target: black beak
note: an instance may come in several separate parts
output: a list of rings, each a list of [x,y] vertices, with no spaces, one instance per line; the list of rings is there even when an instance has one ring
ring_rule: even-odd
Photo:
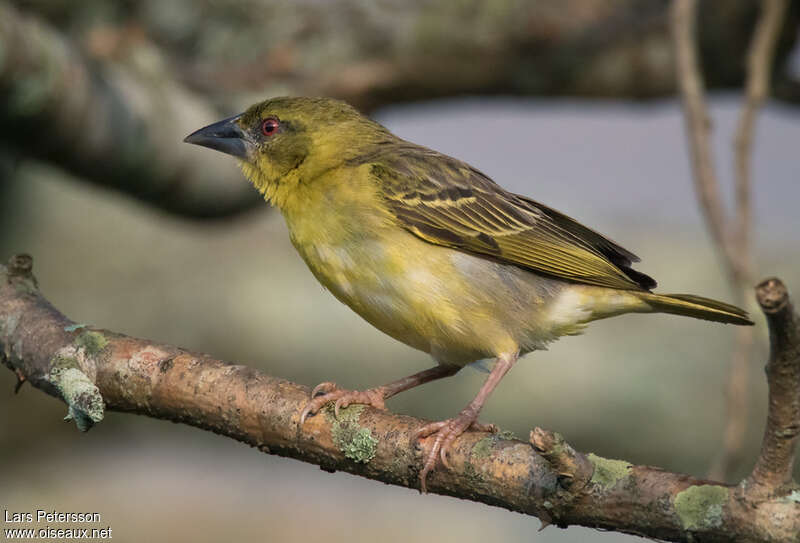
[[[196,131],[184,138],[184,142],[202,146],[217,150],[244,160],[248,160],[248,153],[251,145],[247,138],[245,133],[239,128],[237,121],[241,115],[237,115],[212,124]]]

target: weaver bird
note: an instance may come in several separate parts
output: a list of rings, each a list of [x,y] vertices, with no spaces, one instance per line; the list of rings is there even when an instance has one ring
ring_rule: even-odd
[[[208,126],[189,135],[185,141],[236,156],[246,177],[284,216],[292,242],[316,278],[341,301],[375,327],[403,343],[430,354],[437,363],[435,367],[366,391],[343,390],[328,381],[317,386],[301,415],[300,424],[332,400],[337,408],[357,403],[384,409],[386,398],[424,383],[453,375],[467,364],[494,357],[494,366],[475,398],[454,418],[425,425],[416,434],[418,439],[428,437],[419,488],[426,491],[426,477],[440,458],[446,467],[449,448],[456,438],[470,428],[490,429],[477,423],[478,413],[493,390],[521,355],[541,348],[561,336],[579,334],[589,321],[627,313],[670,313],[725,323],[752,324],[745,311],[731,305],[698,296],[653,294],[654,279],[630,267],[639,258],[614,242],[565,215],[527,197],[508,192],[478,170],[461,161],[401,139],[341,101],[324,98],[283,97],[260,102],[243,113]]]

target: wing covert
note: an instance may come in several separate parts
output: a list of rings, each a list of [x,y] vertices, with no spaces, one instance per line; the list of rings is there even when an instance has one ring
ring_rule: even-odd
[[[507,192],[479,171],[458,160],[412,144],[404,143],[369,159],[372,173],[381,187],[386,203],[401,225],[425,241],[485,256],[551,276],[582,283],[621,289],[649,289],[655,286],[655,281],[629,266],[639,258],[614,242],[563,214],[527,198]]]

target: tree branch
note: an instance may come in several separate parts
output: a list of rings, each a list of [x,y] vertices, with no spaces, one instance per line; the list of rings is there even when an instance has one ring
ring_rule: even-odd
[[[687,132],[695,188],[707,226],[715,243],[722,254],[726,269],[731,275],[733,283],[739,284],[737,275],[739,255],[727,225],[725,210],[720,193],[719,184],[715,171],[711,148],[710,137],[711,122],[704,96],[704,86],[700,70],[695,39],[697,15],[697,0],[677,0],[672,4],[671,21],[676,63],[678,85],[683,101],[683,109]]]
[[[740,258],[739,267],[740,283],[743,279],[748,280],[752,277],[752,256],[751,243],[752,231],[751,168],[752,144],[757,116],[765,99],[769,96],[775,46],[782,26],[787,5],[786,0],[763,0],[761,15],[757,23],[747,55],[747,76],[744,103],[742,107],[734,140],[735,162],[736,225],[735,232]]]
[[[352,0],[321,2],[295,2],[286,10],[284,1],[263,1],[262,16],[254,16],[249,2],[206,3],[198,5],[200,23],[167,35],[174,27],[142,21],[166,47],[202,42],[204,37],[225,27],[224,19],[237,21],[235,28],[226,28],[242,39],[204,45],[203,55],[184,53],[184,83],[211,95],[249,90],[290,89],[292,93],[321,94],[341,97],[366,110],[390,103],[466,94],[501,94],[645,98],[673,94],[675,90],[668,33],[668,2],[634,0],[533,2],[468,3],[459,7],[447,3],[418,0],[382,4],[380,9]],[[753,0],[704,0],[700,13],[709,29],[702,52],[714,61],[714,70],[709,72],[709,85],[726,88],[744,79],[742,63],[738,60],[748,45],[750,20],[759,3]],[[796,37],[788,28],[778,55],[785,59]],[[250,43],[252,52],[243,52],[240,43]],[[321,56],[319,42],[328,45]]]
[[[710,124],[698,59],[696,23],[698,7],[696,0],[678,0],[672,4],[671,24],[676,60],[677,78],[683,101],[694,181],[700,207],[719,253],[738,304],[747,304],[754,273],[751,242],[752,234],[751,169],[752,142],[757,115],[769,91],[775,48],[784,20],[787,4],[785,0],[765,0],[748,49],[746,92],[734,140],[735,162],[735,190],[736,204],[733,219],[727,218],[711,152]],[[753,328],[737,328],[734,352],[730,365],[727,390],[727,417],[724,435],[724,444],[710,471],[712,477],[723,478],[731,471],[744,443],[749,397],[749,367],[754,339]]]
[[[748,482],[751,492],[770,496],[798,488],[792,479],[792,473],[800,428],[800,319],[795,311],[787,290],[783,283],[777,278],[771,278],[761,282],[756,288],[757,300],[767,318],[770,334],[770,358],[766,368],[769,392],[768,416],[761,451]]]
[[[374,5],[352,0],[324,2],[265,0],[256,10],[248,0],[193,3],[191,17],[165,16],[158,0],[104,4],[75,10],[74,1],[14,2],[0,0],[0,141],[16,154],[49,162],[79,177],[120,191],[179,214],[198,217],[226,216],[259,204],[259,197],[242,180],[231,163],[179,143],[185,134],[222,116],[211,104],[233,114],[260,98],[282,94],[328,95],[342,98],[367,111],[399,102],[447,96],[490,94],[648,98],[673,94],[675,87],[667,21],[668,3],[637,0],[471,3],[455,8],[452,4],[419,0]],[[700,8],[709,30],[701,51],[714,62],[706,80],[711,87],[727,87],[744,78],[739,55],[745,51],[755,0],[707,0]],[[774,54],[779,61],[787,57],[797,36],[787,23]],[[797,9],[788,11],[791,22],[797,22]]]
[[[17,256],[0,269],[0,360],[36,387],[63,400],[83,431],[102,419],[103,408],[182,422],[237,439],[268,453],[291,457],[322,466],[326,471],[341,470],[388,483],[416,488],[422,455],[411,437],[424,421],[362,406],[350,406],[336,419],[329,409],[298,427],[299,414],[308,400],[309,389],[240,365],[234,365],[174,347],[73,323],[56,310],[40,293],[27,256]],[[800,418],[797,393],[800,387],[800,334],[784,289],[782,298],[774,296],[776,279],[759,290],[772,327],[774,351],[770,364],[770,420],[760,461],[749,480],[738,487],[577,452],[558,435],[536,428],[529,443],[480,432],[468,432],[457,440],[451,455],[452,470],[438,469],[428,477],[430,491],[498,506],[539,517],[544,524],[582,525],[674,541],[728,541],[793,541],[800,528],[800,497],[787,482],[786,466],[791,464]]]
[[[242,179],[234,164],[181,143],[184,136],[206,121],[218,120],[220,114],[176,83],[156,49],[145,42],[130,50],[126,59],[111,63],[92,63],[55,29],[34,18],[25,16],[7,3],[0,0],[0,127],[0,143],[25,156],[47,161],[98,184],[109,186],[176,213],[197,217],[228,215],[256,205],[262,199]]]

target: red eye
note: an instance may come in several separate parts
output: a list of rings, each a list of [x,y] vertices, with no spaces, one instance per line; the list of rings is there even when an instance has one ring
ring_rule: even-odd
[[[280,126],[280,123],[278,119],[274,117],[270,117],[262,121],[261,129],[263,136],[272,136],[277,133]]]

